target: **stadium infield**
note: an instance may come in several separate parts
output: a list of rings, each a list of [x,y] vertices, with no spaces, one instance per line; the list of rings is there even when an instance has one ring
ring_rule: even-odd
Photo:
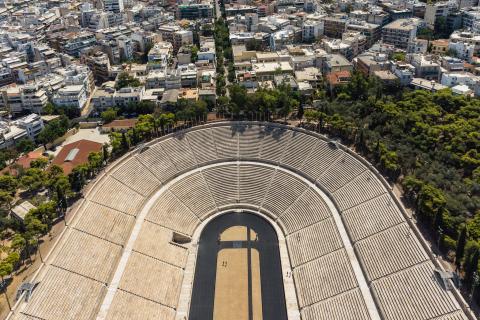
[[[287,319],[278,243],[276,233],[267,221],[258,216],[245,213],[227,213],[212,220],[205,228],[200,237],[198,253],[189,319],[194,320],[214,319],[251,320]]]

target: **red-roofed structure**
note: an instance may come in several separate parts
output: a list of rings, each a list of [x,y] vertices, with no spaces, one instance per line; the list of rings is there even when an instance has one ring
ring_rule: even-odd
[[[52,162],[52,164],[59,165],[67,176],[76,166],[88,163],[88,155],[92,152],[98,152],[102,151],[103,145],[100,143],[84,139],[65,145],[59,153]]]
[[[42,158],[47,159],[47,157],[43,156],[41,151],[33,151],[21,157],[13,164],[8,166],[1,171],[2,175],[8,172],[11,175],[16,176],[19,174],[17,168],[18,167],[22,167],[25,169],[29,169],[32,161]]]

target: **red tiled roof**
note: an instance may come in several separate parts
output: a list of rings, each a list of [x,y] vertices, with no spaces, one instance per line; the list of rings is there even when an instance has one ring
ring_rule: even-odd
[[[115,120],[107,124],[104,124],[103,127],[108,128],[133,128],[138,121],[138,119],[122,119],[120,120]]]
[[[103,145],[100,143],[88,140],[83,139],[64,146],[59,153],[52,162],[52,164],[58,165],[63,168],[64,174],[68,175],[75,167],[82,164],[86,164],[88,161],[88,155],[92,152],[98,152],[102,150]],[[70,153],[71,159],[67,159]],[[73,151],[74,149],[78,149],[78,151]]]
[[[47,159],[46,157],[42,155],[42,152],[38,151],[33,151],[21,157],[13,164],[3,169],[3,170],[0,172],[4,174],[8,172],[12,175],[16,176],[18,173],[16,169],[15,168],[16,165],[20,166],[26,169],[30,168],[31,162],[38,159],[43,158]]]
[[[342,71],[335,72],[328,74],[327,74],[326,78],[328,83],[333,86],[334,86],[343,82],[345,82],[345,79],[350,79],[351,77],[350,71],[346,70],[344,70]]]

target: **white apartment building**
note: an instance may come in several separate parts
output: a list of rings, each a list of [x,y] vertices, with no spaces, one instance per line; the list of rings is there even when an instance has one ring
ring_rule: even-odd
[[[453,87],[459,85],[465,85],[472,89],[474,89],[476,86],[480,81],[480,77],[476,76],[471,73],[467,72],[458,72],[450,73],[446,72],[448,73],[443,73],[441,79],[441,84],[446,86],[449,87]]]
[[[457,2],[453,0],[449,1],[430,3],[426,3],[426,9],[424,18],[426,23],[429,28],[433,29],[435,25],[436,19],[440,17],[446,17],[450,14],[456,11],[458,6]]]
[[[408,62],[415,67],[415,77],[419,78],[423,78],[429,80],[438,80],[441,73],[441,69],[440,64],[435,61],[431,56],[427,56],[422,54],[412,54],[407,56]]]
[[[92,72],[88,66],[84,65],[75,64],[71,64],[65,68],[57,70],[56,72],[61,75],[65,77],[64,83],[68,86],[75,85],[83,85],[88,97],[92,93],[95,86],[94,81],[94,77]]]
[[[121,59],[125,60],[129,60],[133,59],[134,47],[134,46],[133,42],[131,38],[124,35],[122,36],[121,36],[116,39],[117,41],[118,47],[120,51],[120,55]]]
[[[14,121],[10,121],[0,120],[0,149],[2,149],[14,146],[17,142],[24,139],[29,138],[33,140],[41,131],[44,127],[43,121],[39,115],[35,114],[31,114],[21,118]]]
[[[52,100],[54,104],[60,107],[73,107],[77,108],[81,110],[85,105],[87,101],[87,96],[85,88],[83,85],[70,85],[62,88],[57,91]]]
[[[124,4],[123,0],[104,0],[104,7],[105,11],[109,11],[117,13],[125,11],[124,10]]]
[[[476,32],[480,31],[478,29],[474,27],[475,23],[478,27],[478,22],[480,22],[480,8],[478,7],[474,7],[468,10],[463,10],[462,14],[462,18],[463,28],[465,29],[469,29],[475,32]]]
[[[214,41],[205,41],[200,44],[200,48],[198,52],[197,53],[197,57],[199,61],[203,60],[204,61],[208,61],[214,63],[216,62],[216,58],[215,45]]]
[[[147,56],[149,64],[150,65],[155,64],[153,65],[158,65],[158,67],[166,67],[168,63],[168,61],[172,56],[173,49],[173,45],[169,42],[163,41],[156,43],[155,44],[149,51]]]
[[[467,31],[461,31],[457,30],[452,33],[450,37],[450,42],[453,43],[462,42],[470,44],[474,46],[474,55],[478,56],[480,53],[480,33],[478,33]]]
[[[33,113],[31,114],[26,116],[18,119],[13,122],[13,124],[20,128],[25,130],[29,138],[34,139],[41,131],[44,127],[44,124],[42,119],[40,115]]]
[[[180,73],[181,85],[182,88],[189,88],[196,87],[197,85],[197,72],[198,74],[197,68],[194,63],[189,63],[191,64],[179,65],[177,70]]]
[[[475,46],[466,42],[450,42],[448,46],[448,49],[455,52],[457,58],[470,62],[474,54],[475,50]]]
[[[156,70],[151,70],[148,74],[145,81],[145,88],[148,89],[152,89],[165,88],[166,76],[166,69],[154,69]]]
[[[141,101],[143,97],[144,93],[144,89],[143,87],[139,87],[137,88],[123,88],[119,90],[116,91],[113,95],[113,101],[115,106],[126,106],[132,103],[137,103]]]
[[[45,90],[40,86],[35,84],[35,85],[14,86],[3,89],[2,93],[4,104],[10,111],[13,115],[22,113],[26,111],[37,113],[41,113],[48,102],[48,98]]]
[[[90,102],[97,111],[102,111],[108,108],[113,107],[117,107],[126,106],[140,102],[145,97],[145,91],[144,87],[138,87],[134,88],[130,87],[126,87],[118,90],[113,89],[113,84],[105,83],[102,87],[97,89],[93,95]]]
[[[103,111],[107,109],[115,106],[113,97],[115,93],[115,89],[107,87],[103,88],[102,86],[102,88],[98,88],[92,96],[91,102],[94,107],[97,111]]]
[[[414,77],[415,71],[415,67],[409,64],[402,62],[394,62],[391,66],[391,71],[398,77],[401,84],[405,86],[410,84],[412,80]]]
[[[28,136],[25,130],[14,125],[12,125],[7,121],[0,121],[0,149],[8,148],[13,146],[19,141],[28,138]]]
[[[307,20],[303,22],[302,27],[302,40],[305,42],[313,41],[318,39],[323,35],[324,29],[324,21],[322,20]]]

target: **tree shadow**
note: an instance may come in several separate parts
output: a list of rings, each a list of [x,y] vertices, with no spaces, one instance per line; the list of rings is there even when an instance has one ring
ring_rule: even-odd
[[[278,141],[290,131],[287,128],[283,127],[279,127],[267,125],[267,127],[266,125],[262,131],[262,133],[264,136],[268,136],[270,135],[274,140]]]
[[[236,135],[235,134],[243,135],[247,129],[247,128],[251,128],[253,126],[250,124],[236,123],[232,125],[231,124],[230,129],[232,134],[231,135],[232,137]]]

